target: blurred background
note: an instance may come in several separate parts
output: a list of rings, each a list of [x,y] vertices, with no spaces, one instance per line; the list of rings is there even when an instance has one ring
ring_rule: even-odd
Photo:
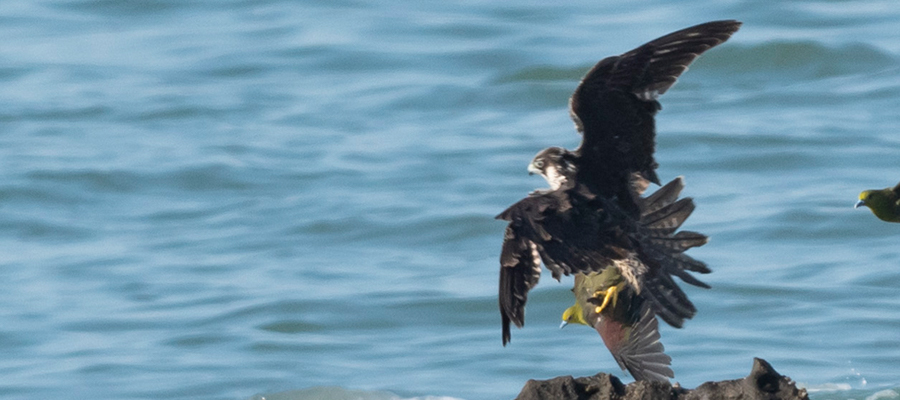
[[[576,148],[579,142],[565,105],[582,75],[599,59],[621,53],[671,31],[715,19],[740,19],[745,25],[730,41],[701,57],[666,96],[657,120],[659,175],[664,182],[682,174],[698,207],[684,228],[709,234],[711,243],[688,253],[710,264],[712,289],[685,288],[700,312],[681,329],[661,328],[677,381],[686,387],[745,376],[757,356],[809,389],[814,399],[887,398],[900,396],[900,225],[878,221],[868,210],[852,208],[859,190],[893,186],[900,178],[900,9],[894,0],[726,1],[535,1],[231,0],[6,0],[0,3],[0,321],[0,397],[11,399],[60,398],[123,399],[513,399],[527,379],[612,372],[628,381],[593,330],[579,326],[557,330],[562,310],[572,303],[571,277],[558,284],[547,275],[529,298],[527,324],[502,348],[497,297],[498,255],[505,225],[492,217],[545,182],[525,172],[534,153],[550,145]]]

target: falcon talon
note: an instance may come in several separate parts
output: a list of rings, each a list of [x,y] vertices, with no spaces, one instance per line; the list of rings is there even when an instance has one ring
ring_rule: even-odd
[[[604,290],[600,290],[595,292],[594,297],[598,297],[600,295],[604,295],[603,300],[601,304],[595,308],[595,313],[599,314],[608,306],[611,300],[612,308],[616,308],[618,286],[612,286]]]

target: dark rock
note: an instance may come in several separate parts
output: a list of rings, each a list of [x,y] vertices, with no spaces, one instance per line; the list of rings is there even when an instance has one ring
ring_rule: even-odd
[[[768,362],[755,357],[752,370],[746,378],[724,381],[704,383],[694,390],[684,389],[665,382],[638,381],[625,385],[615,376],[603,373],[588,377],[574,378],[570,376],[559,377],[543,381],[529,380],[515,400],[657,400],[797,400],[809,400],[805,389],[798,389],[792,380],[776,372]]]
[[[534,380],[529,380],[518,396],[517,400],[563,399],[591,400],[598,399],[618,399],[625,392],[625,386],[616,376],[601,373],[591,377],[574,378],[570,376],[559,377],[544,381]]]

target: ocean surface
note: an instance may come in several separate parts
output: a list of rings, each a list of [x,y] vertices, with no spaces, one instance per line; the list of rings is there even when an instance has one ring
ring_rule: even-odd
[[[710,235],[710,244],[688,252],[715,270],[704,279],[713,289],[685,288],[700,312],[681,329],[660,328],[677,379],[684,386],[747,376],[754,357],[762,357],[810,391],[813,399],[875,399],[900,397],[900,224],[881,223],[868,210],[852,208],[859,190],[892,186],[900,179],[900,11],[895,0],[723,1],[614,1],[160,0],[4,0],[0,5],[0,331],[0,399],[433,399],[513,399],[527,379],[612,372],[628,381],[593,330],[579,326],[558,330],[561,312],[572,302],[570,277],[558,283],[547,274],[529,298],[526,326],[503,348],[497,303],[498,257],[505,225],[492,217],[545,182],[525,171],[533,155],[544,147],[579,145],[565,105],[578,80],[594,63],[672,31],[709,20],[738,18],[745,25],[730,41],[704,55],[660,101],[657,157],[663,182],[683,175],[698,208],[684,227]]]

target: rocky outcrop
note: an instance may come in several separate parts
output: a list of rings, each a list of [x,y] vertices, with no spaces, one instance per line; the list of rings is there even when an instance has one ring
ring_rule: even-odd
[[[615,376],[603,373],[588,377],[574,378],[570,376],[560,377],[542,381],[529,380],[515,400],[677,400],[808,400],[806,389],[799,389],[791,379],[776,372],[768,362],[755,357],[752,370],[748,376],[741,379],[704,383],[695,389],[686,389],[663,382],[638,381],[625,385]]]

